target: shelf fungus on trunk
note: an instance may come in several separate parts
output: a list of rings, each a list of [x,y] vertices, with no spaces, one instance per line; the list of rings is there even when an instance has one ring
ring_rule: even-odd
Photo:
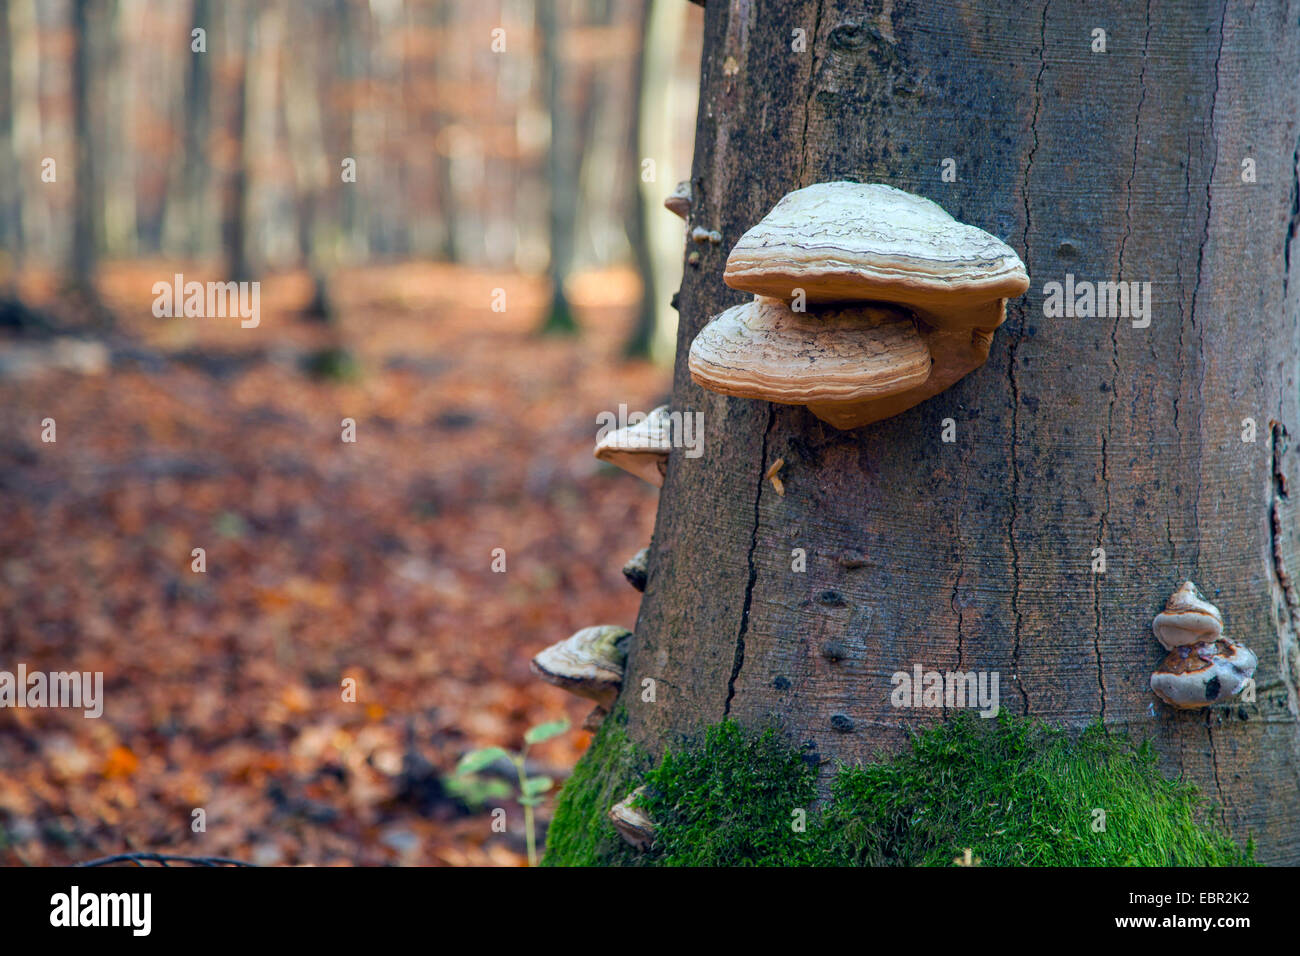
[[[725,394],[807,406],[814,414],[840,429],[855,428],[896,415],[948,388],[986,362],[995,328],[1005,320],[1005,299],[1025,293],[1029,279],[1017,254],[1001,240],[975,227],[958,222],[934,202],[884,185],[830,181],[789,193],[732,248],[723,277],[729,286],[756,294],[756,300],[723,312],[701,331],[692,345],[689,364],[693,379],[704,387]],[[856,345],[849,333],[855,329],[863,336]]]
[[[1187,581],[1171,595],[1164,610],[1153,620],[1153,631],[1160,644],[1169,652],[1149,679],[1153,692],[1169,705],[1182,709],[1202,708],[1228,700],[1240,692],[1254,673],[1257,663],[1256,655],[1248,648],[1224,637],[1222,615],[1216,606],[1207,601],[1191,581]]]
[[[611,708],[621,688],[627,654],[627,643],[633,633],[621,627],[605,625],[584,628],[565,640],[546,648],[532,659],[531,669],[543,679],[572,693],[592,700],[607,711]]]
[[[617,831],[624,840],[639,851],[649,850],[655,838],[655,828],[653,822],[641,811],[634,806],[636,798],[646,790],[643,786],[635,789],[622,800],[614,804],[608,812],[608,816]]]
[[[663,203],[664,207],[688,222],[692,204],[692,189],[690,180],[683,180],[678,183],[674,189],[665,199]]]
[[[644,592],[648,578],[648,560],[649,548],[647,547],[639,550],[622,568],[622,573],[627,580],[637,591]]]
[[[595,457],[637,476],[657,487],[662,487],[671,445],[671,422],[667,405],[654,408],[642,421],[608,432],[598,439],[594,451]]]
[[[691,347],[688,363],[693,380],[706,388],[725,395],[808,406],[814,414],[839,428],[857,427],[862,410],[876,401],[920,387],[930,377],[932,360],[925,342],[908,314],[889,306],[868,305],[808,313],[794,312],[778,299],[761,297],[723,312],[699,333]]]

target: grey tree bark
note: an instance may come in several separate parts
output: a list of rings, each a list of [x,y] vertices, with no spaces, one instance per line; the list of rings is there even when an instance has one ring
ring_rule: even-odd
[[[92,30],[96,19],[93,0],[73,0],[71,7],[71,93],[73,114],[74,186],[72,234],[67,268],[69,285],[93,300],[95,294],[93,285],[97,264],[101,224],[101,208],[98,172],[94,158],[92,86],[91,82]]]
[[[13,258],[17,256],[21,238],[21,191],[19,187],[19,165],[14,144],[14,104],[11,63],[12,51],[9,4],[8,0],[0,0],[0,165],[11,171],[10,175],[0,178],[0,247],[8,252],[0,263],[0,284],[7,284],[12,276]]]
[[[943,718],[943,712],[890,706],[891,674],[913,668],[999,672],[1003,708],[1076,728],[1095,720],[1153,742],[1165,770],[1201,785],[1237,836],[1254,835],[1262,861],[1300,864],[1300,677],[1297,503],[1297,360],[1300,356],[1300,246],[1300,3],[1196,0],[1079,4],[970,0],[941,5],[903,0],[735,0],[708,4],[694,167],[692,223],[724,234],[683,280],[673,410],[705,413],[704,456],[671,455],[623,697],[633,738],[654,752],[728,715],[750,725],[775,719],[822,760],[822,769],[901,748],[909,731]],[[690,340],[710,317],[745,298],[720,279],[729,246],[792,188],[842,178],[890,184],[934,199],[956,217],[1005,238],[1024,258],[1032,284],[996,335],[988,364],[943,394],[893,419],[841,433],[799,408],[721,397],[694,386],[685,367]],[[1190,577],[1225,611],[1228,634],[1260,655],[1255,703],[1177,713],[1154,701],[1146,682],[1162,653],[1149,624],[1175,585]],[[1152,282],[1153,317],[1145,329],[1126,318],[1045,318],[1044,283],[1075,279]],[[784,497],[763,475],[781,457]],[[657,703],[641,703],[642,679],[657,680]],[[792,570],[794,548],[807,552],[806,572]],[[1106,572],[1092,572],[1096,548],[1105,548]],[[940,441],[946,418],[956,425],[956,442]],[[806,31],[807,52],[792,51],[796,30]],[[944,159],[955,160],[956,182],[943,181]]]
[[[248,240],[253,140],[251,95],[256,83],[259,35],[258,22],[265,15],[250,4],[231,4],[227,9],[227,34],[241,39],[242,56],[229,119],[232,138],[238,144],[233,168],[228,175],[222,197],[221,230],[225,268],[229,278],[236,281],[250,281],[254,272]]]
[[[219,54],[210,48],[205,52],[189,51],[185,71],[183,100],[185,105],[184,124],[184,152],[180,162],[179,175],[180,189],[174,198],[173,229],[182,239],[180,246],[188,257],[198,257],[208,255],[216,245],[211,215],[209,143],[212,117],[212,57]],[[201,28],[206,31],[208,43],[219,37],[210,0],[191,0],[190,29]]]
[[[641,159],[646,153],[642,141],[647,99],[651,92],[647,85],[647,59],[654,0],[641,0],[639,15],[641,39],[635,58],[633,72],[633,94],[635,99],[628,127],[627,145],[629,185],[627,234],[634,252],[637,272],[641,282],[641,295],[632,330],[623,350],[627,357],[650,357],[655,334],[658,294],[648,219],[652,212],[640,172]]]
[[[547,175],[550,188],[549,209],[550,255],[548,273],[552,288],[550,305],[542,326],[542,332],[568,333],[576,330],[577,326],[564,288],[572,263],[576,217],[577,189],[573,155],[575,134],[571,105],[566,95],[564,52],[562,48],[563,34],[559,2],[541,2],[536,9],[540,38],[546,100],[550,121],[550,140],[548,148]]]
[[[40,153],[41,123],[40,103],[38,93],[40,72],[37,16],[34,0],[7,0],[8,56],[4,59],[10,79],[12,147],[16,172],[13,228],[17,238],[13,249],[15,270],[19,267],[23,258],[49,248],[49,223],[48,206],[40,186],[41,157]]]

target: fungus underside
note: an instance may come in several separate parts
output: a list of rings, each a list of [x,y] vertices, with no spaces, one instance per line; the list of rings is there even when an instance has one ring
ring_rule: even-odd
[[[543,865],[950,865],[967,850],[984,865],[1235,865],[1253,863],[1253,844],[1241,849],[1213,821],[1213,811],[1191,784],[1165,779],[1158,771],[1153,751],[1095,725],[1076,735],[1010,714],[986,722],[964,714],[919,734],[905,752],[882,762],[839,768],[828,800],[817,803],[815,769],[774,728],[755,733],[728,720],[707,730],[699,741],[656,762],[627,739],[625,713],[619,708],[607,718],[560,794]],[[656,823],[656,842],[649,852],[638,853],[622,841],[606,816],[610,807],[643,782],[648,789],[636,805]],[[795,832],[796,809],[806,812],[804,832]]]

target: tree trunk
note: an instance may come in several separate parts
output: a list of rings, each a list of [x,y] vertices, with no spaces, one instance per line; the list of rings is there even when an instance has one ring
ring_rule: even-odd
[[[1246,5],[1217,0],[1155,3],[1134,16],[1127,7],[964,0],[944,9],[901,0],[854,4],[829,0],[708,3],[695,159],[693,222],[724,234],[684,279],[672,408],[705,414],[703,457],[671,455],[623,697],[631,739],[655,753],[727,715],[752,726],[776,718],[795,742],[812,744],[827,780],[837,758],[852,762],[901,748],[909,731],[943,718],[943,712],[891,707],[892,673],[923,669],[999,672],[1004,708],[1075,728],[1095,720],[1153,742],[1166,772],[1200,784],[1239,839],[1253,834],[1261,861],[1300,864],[1300,743],[1296,517],[1300,284],[1289,286],[1300,216],[1300,10],[1295,3]],[[787,192],[812,183],[843,178],[886,183],[932,198],[952,214],[1010,242],[1032,276],[1029,294],[1010,304],[987,365],[935,398],[880,424],[840,433],[800,408],[722,397],[694,386],[685,365],[691,340],[712,315],[748,297],[721,282],[727,250]],[[1150,622],[1172,590],[1189,577],[1225,612],[1227,633],[1259,654],[1257,702],[1179,713],[1153,701],[1147,679],[1161,655]],[[1124,318],[1045,318],[1043,285],[1075,278],[1152,282],[1152,319],[1145,329]],[[763,475],[781,457],[784,497]],[[657,703],[641,703],[642,679],[656,679]],[[807,572],[792,570],[792,549],[806,550]],[[806,30],[807,53],[791,50],[794,29]],[[956,443],[940,441],[945,418],[956,422]],[[1095,548],[1105,548],[1106,572],[1092,573]],[[943,159],[955,159],[957,181],[943,182]],[[1258,424],[1257,441],[1242,440],[1246,418]],[[1093,52],[1096,28],[1106,29],[1106,52]],[[1250,158],[1258,180],[1243,179]]]
[[[565,333],[576,331],[577,327],[565,290],[565,285],[572,263],[576,217],[577,190],[573,158],[574,128],[571,101],[566,97],[562,23],[560,7],[564,0],[543,0],[536,9],[540,34],[547,108],[550,120],[547,172],[549,187],[549,228],[550,250],[548,273],[552,288],[550,305],[542,327],[542,332]]]
[[[73,223],[70,254],[67,267],[69,285],[92,300],[95,296],[94,279],[97,265],[101,207],[99,196],[93,139],[91,70],[92,26],[93,13],[91,0],[73,0],[71,7],[71,34],[72,38],[71,89],[73,117],[74,171]]]
[[[40,71],[37,14],[34,0],[7,0],[7,18],[9,54],[2,63],[9,71],[12,118],[12,147],[14,155],[16,193],[13,226],[16,237],[12,250],[15,270],[21,267],[24,257],[49,250],[49,227],[48,204],[41,186],[41,146],[42,134],[39,90]]]
[[[0,178],[0,246],[5,252],[0,258],[0,291],[12,280],[14,263],[13,258],[17,257],[21,236],[21,191],[19,184],[21,168],[18,162],[14,140],[14,98],[12,92],[12,48],[9,23],[9,0],[0,0],[0,166],[13,172]]]
[[[292,158],[298,219],[298,243],[303,264],[309,275],[313,289],[312,297],[304,311],[308,317],[318,321],[331,321],[335,316],[329,289],[327,256],[322,250],[321,234],[330,176],[321,108],[316,89],[319,70],[313,51],[320,48],[321,43],[311,43],[284,64],[281,101],[289,151]],[[286,7],[286,15],[293,15],[292,7]],[[319,23],[312,23],[313,28],[319,29]]]
[[[184,152],[179,169],[181,188],[175,203],[178,215],[173,216],[174,230],[182,239],[179,245],[190,258],[206,257],[214,247],[212,204],[209,191],[210,169],[208,145],[211,137],[212,68],[210,57],[217,55],[212,49],[202,52],[193,51],[191,40],[184,80]],[[217,35],[210,0],[193,0],[191,5],[190,30],[203,27],[209,44]]]
[[[649,94],[647,64],[654,0],[641,0],[639,21],[641,38],[634,63],[632,92],[634,99],[627,140],[629,197],[628,239],[634,251],[636,267],[641,283],[641,295],[631,334],[624,348],[625,356],[649,358],[655,335],[657,300],[653,252],[650,235],[647,190],[642,182],[641,161],[644,156],[642,130]]]
[[[250,101],[256,81],[259,43],[263,42],[259,34],[258,23],[263,14],[251,4],[229,6],[228,34],[242,38],[242,56],[230,114],[231,135],[236,145],[234,163],[223,196],[222,223],[222,242],[227,275],[233,281],[248,281],[254,276],[248,240],[248,225],[253,155],[252,105]]]
[[[339,204],[339,242],[343,254],[350,259],[366,255],[364,230],[357,228],[362,216],[355,182],[343,184],[341,180],[340,161],[343,157],[357,159],[358,130],[360,106],[358,87],[367,80],[366,46],[364,41],[366,25],[364,14],[354,10],[350,0],[335,0],[336,73],[345,83],[347,105],[342,116],[334,117],[338,132],[337,140],[341,143],[341,155],[333,164],[332,172],[342,186]]]

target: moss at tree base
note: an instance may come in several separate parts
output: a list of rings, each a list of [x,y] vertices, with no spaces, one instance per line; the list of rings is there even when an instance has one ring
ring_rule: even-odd
[[[546,851],[541,863],[545,866],[637,865],[642,855],[633,852],[617,833],[607,815],[610,808],[639,784],[645,773],[653,767],[653,761],[630,742],[626,733],[626,712],[620,707],[611,712],[600,725],[589,747],[560,791],[554,816],[546,832]]]
[[[839,768],[829,801],[816,805],[816,769],[776,731],[748,732],[729,720],[708,730],[698,744],[666,756],[657,765],[627,740],[625,712],[608,717],[562,790],[547,838],[545,865],[828,866],[861,865],[951,865],[968,851],[983,865],[1094,866],[1238,865],[1252,862],[1253,846],[1242,850],[1212,822],[1212,813],[1193,786],[1161,777],[1152,751],[1094,725],[1077,737],[1034,720],[1004,716],[984,722],[964,713],[915,737],[909,750],[884,762]],[[656,841],[650,851],[639,854],[622,841],[606,816],[610,807],[643,782],[647,788],[637,806],[656,823]]]

